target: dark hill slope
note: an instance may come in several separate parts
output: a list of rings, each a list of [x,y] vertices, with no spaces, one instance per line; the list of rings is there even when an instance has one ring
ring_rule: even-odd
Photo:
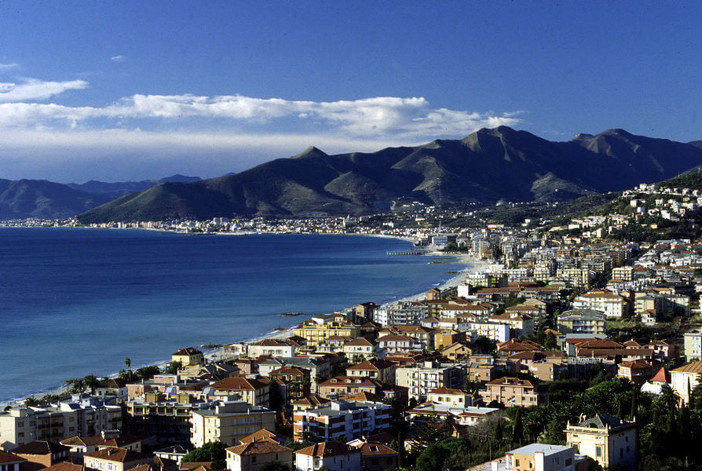
[[[465,201],[495,202],[501,199],[516,201],[543,201],[566,200],[592,193],[627,189],[640,183],[664,180],[702,163],[702,150],[694,145],[632,135],[622,130],[610,130],[595,136],[582,134],[570,142],[550,142],[527,132],[501,127],[494,129],[482,129],[461,140],[438,140],[416,147],[387,148],[374,153],[358,153],[329,155],[313,147],[292,158],[275,160],[237,174],[182,185],[166,184],[153,187],[139,194],[126,196],[83,214],[79,218],[85,222],[123,221],[180,217],[205,218],[238,214],[304,215],[309,214],[362,214],[390,208],[393,201],[410,199],[427,203],[449,203]]]
[[[0,220],[28,218],[52,218],[71,217],[110,200],[108,196],[91,194],[74,189],[66,185],[43,180],[0,180]]]

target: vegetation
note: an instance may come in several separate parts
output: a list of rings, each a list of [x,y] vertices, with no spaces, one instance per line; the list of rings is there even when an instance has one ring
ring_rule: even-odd
[[[209,442],[201,447],[190,451],[183,458],[182,462],[212,462],[212,469],[215,470],[226,469],[226,451],[227,445],[222,442]]]

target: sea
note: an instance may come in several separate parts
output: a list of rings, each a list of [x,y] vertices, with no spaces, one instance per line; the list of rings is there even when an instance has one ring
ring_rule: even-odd
[[[451,257],[393,256],[387,252],[411,249],[411,242],[395,238],[333,235],[260,234],[240,236],[228,235],[187,235],[169,232],[72,228],[0,228],[0,404],[60,387],[66,379],[83,377],[89,374],[102,377],[117,373],[129,357],[132,369],[170,360],[170,354],[182,347],[232,343],[262,337],[277,328],[291,327],[313,314],[331,313],[362,302],[384,303],[424,291],[455,276],[456,271],[466,268]],[[281,317],[283,312],[302,312],[306,317]]]

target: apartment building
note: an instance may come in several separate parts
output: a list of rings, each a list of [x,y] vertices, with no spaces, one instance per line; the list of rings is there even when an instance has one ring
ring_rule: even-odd
[[[486,390],[480,392],[484,403],[488,404],[494,401],[502,404],[508,407],[525,407],[544,404],[548,403],[548,397],[547,393],[538,391],[535,385],[530,381],[512,377],[503,377],[491,381],[486,384]]]
[[[244,401],[233,401],[229,402],[221,402],[212,407],[192,411],[191,443],[196,447],[200,447],[209,442],[221,441],[226,444],[233,445],[240,439],[263,428],[273,430],[275,426],[275,412],[263,407],[252,405]]]
[[[433,361],[426,361],[407,368],[400,368],[396,370],[396,384],[399,386],[407,387],[409,396],[419,400],[424,400],[430,391],[443,387],[455,389],[461,388],[465,382],[465,370],[460,366],[453,364],[443,364]]]
[[[391,406],[383,403],[366,401],[355,401],[335,400],[329,405],[301,411],[294,411],[293,416],[293,438],[297,441],[308,439],[327,442],[341,439],[347,441],[367,435],[372,432],[391,429]]]
[[[122,430],[122,409],[118,406],[106,405],[100,400],[95,398],[87,399],[76,398],[68,402],[61,402],[39,408],[13,408],[0,412],[0,445],[7,451],[11,451],[16,447],[37,440],[57,441],[77,435],[97,435],[106,430]]]

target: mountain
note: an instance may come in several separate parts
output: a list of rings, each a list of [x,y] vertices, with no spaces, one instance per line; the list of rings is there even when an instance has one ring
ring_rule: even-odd
[[[238,214],[308,215],[358,215],[390,209],[397,201],[414,201],[437,204],[471,201],[491,203],[501,200],[516,201],[563,201],[594,193],[621,190],[643,183],[664,180],[702,163],[702,149],[694,145],[634,135],[620,129],[609,130],[597,135],[581,134],[569,142],[551,142],[524,131],[518,131],[503,126],[493,129],[482,129],[461,140],[437,140],[415,147],[386,148],[377,152],[329,155],[314,146],[293,157],[274,160],[240,173],[191,183],[163,183],[136,194],[125,196],[80,215],[82,222],[149,220],[186,217],[201,219]]]
[[[43,180],[24,180],[13,181],[0,179],[0,220],[13,219],[20,219],[33,217],[40,218],[54,218],[71,217],[111,200],[109,196],[90,194],[70,187],[66,185]]]
[[[159,180],[149,180],[137,182],[127,182],[109,183],[93,181],[82,184],[63,184],[42,180],[6,180],[0,179],[0,220],[32,218],[55,218],[72,217],[131,192],[139,192],[155,185],[167,182],[196,182],[200,178],[176,175]]]
[[[191,177],[178,174],[172,176],[155,180],[146,180],[135,182],[103,182],[92,180],[82,184],[78,184],[72,183],[68,184],[71,188],[85,192],[95,194],[101,194],[108,195],[110,200],[118,198],[127,194],[139,192],[156,185],[169,182],[183,182],[188,183],[201,180],[199,177]]]

